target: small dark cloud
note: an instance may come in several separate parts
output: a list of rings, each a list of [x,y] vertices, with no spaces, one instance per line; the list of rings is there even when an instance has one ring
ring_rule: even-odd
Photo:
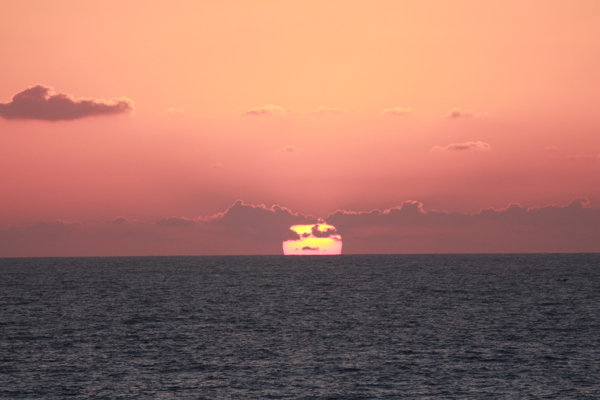
[[[458,108],[453,108],[455,109],[452,109],[448,116],[448,118],[452,119],[469,118],[474,116],[476,114],[471,110],[462,110]]]
[[[318,225],[314,225],[311,229],[313,237],[323,238],[327,238],[334,235],[337,235],[337,230],[334,228],[329,228],[323,231],[319,230],[320,225],[316,224]]]
[[[50,121],[71,120],[92,116],[111,115],[130,112],[133,108],[133,101],[126,98],[116,98],[109,100],[85,98],[76,98],[67,94],[56,94],[51,87],[37,85],[26,89],[16,94],[9,103],[0,103],[0,116],[9,119],[44,120]]]
[[[301,238],[301,237],[298,233],[294,231],[291,228],[286,231],[286,234],[283,238],[283,240],[300,240]]]
[[[318,251],[319,249],[319,247],[315,247],[305,246],[300,250],[307,251]]]
[[[285,110],[282,107],[274,105],[268,105],[260,107],[254,108],[245,112],[244,115],[253,116],[261,116],[276,115],[280,115],[285,114]]]
[[[484,117],[488,115],[488,113],[486,112],[478,112],[471,110],[464,110],[457,108],[453,108],[455,109],[452,109],[448,116],[449,119],[462,119],[474,117]]]

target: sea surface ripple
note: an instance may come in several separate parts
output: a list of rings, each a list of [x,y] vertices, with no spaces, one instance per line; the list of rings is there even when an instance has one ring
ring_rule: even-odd
[[[545,255],[359,255],[296,257],[270,256],[76,258],[0,259],[0,399],[515,399],[600,399],[600,254],[549,254]]]

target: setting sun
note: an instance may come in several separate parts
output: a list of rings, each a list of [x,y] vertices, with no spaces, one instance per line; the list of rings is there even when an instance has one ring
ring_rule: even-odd
[[[322,223],[321,224],[305,225],[295,225],[289,228],[298,235],[298,239],[294,240],[287,240],[283,242],[283,250],[285,255],[337,255],[341,254],[342,248],[342,241],[341,237],[337,232],[335,226]]]

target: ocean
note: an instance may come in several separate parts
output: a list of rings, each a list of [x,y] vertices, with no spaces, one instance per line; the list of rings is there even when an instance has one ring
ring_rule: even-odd
[[[68,258],[42,258],[0,259],[0,399],[531,399],[600,399],[600,254],[556,254],[500,255],[387,255]]]

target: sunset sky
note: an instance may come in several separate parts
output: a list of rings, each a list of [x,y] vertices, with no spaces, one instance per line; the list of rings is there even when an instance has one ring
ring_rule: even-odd
[[[289,226],[327,222],[343,237],[343,253],[565,252],[600,252],[600,1],[528,1],[307,1],[20,1],[0,0],[0,256],[281,254],[283,240],[291,240]]]

